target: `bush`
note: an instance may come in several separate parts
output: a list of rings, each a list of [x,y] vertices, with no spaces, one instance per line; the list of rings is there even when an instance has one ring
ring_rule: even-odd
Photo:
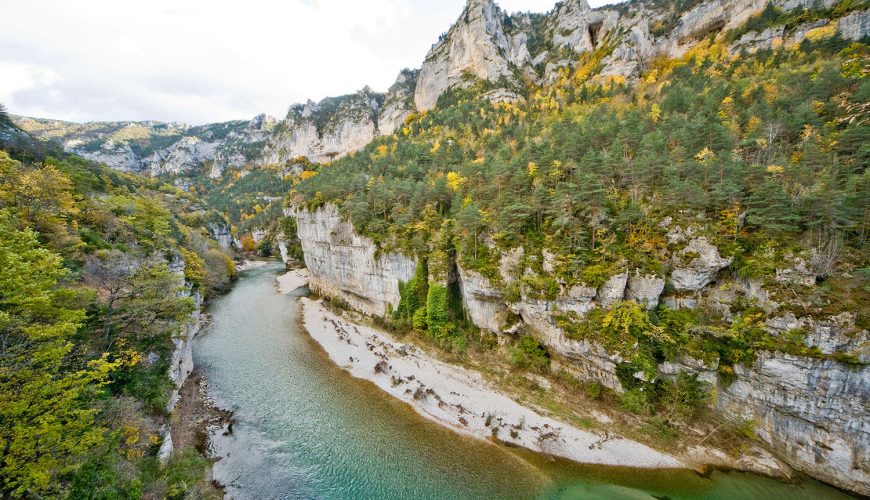
[[[677,376],[674,382],[662,381],[661,385],[662,389],[660,399],[663,406],[668,409],[670,413],[685,418],[693,418],[708,403],[710,395],[707,384],[698,380],[697,375],[681,371]]]
[[[515,367],[529,369],[540,372],[546,372],[549,368],[550,359],[546,348],[539,343],[537,339],[532,336],[528,335],[520,338],[511,351],[511,362]]]
[[[429,285],[426,303],[426,324],[430,334],[436,338],[444,338],[448,337],[453,333],[454,325],[450,322],[449,305],[449,292],[447,288],[437,283],[433,283]]]
[[[619,405],[626,410],[636,414],[641,414],[646,412],[650,406],[648,399],[649,399],[649,394],[640,388],[632,389],[626,391],[619,396]]]
[[[678,430],[672,427],[666,419],[660,416],[655,416],[648,421],[642,428],[642,430],[652,437],[668,441],[676,439],[679,435]]]
[[[604,387],[601,383],[596,381],[597,382],[591,382],[584,385],[584,390],[587,396],[591,399],[596,400],[601,399],[603,392]]]
[[[425,306],[417,308],[413,315],[412,325],[415,330],[424,331],[427,327],[427,310]]]

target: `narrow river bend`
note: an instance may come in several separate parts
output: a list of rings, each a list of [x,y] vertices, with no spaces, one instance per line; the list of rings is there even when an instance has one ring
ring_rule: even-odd
[[[688,471],[642,471],[578,465],[564,461],[552,461],[527,451],[510,449],[460,436],[417,415],[411,408],[389,397],[370,383],[356,379],[334,365],[299,324],[300,307],[296,300],[304,289],[288,296],[276,293],[275,278],[284,265],[277,263],[243,272],[233,291],[214,302],[210,309],[213,321],[194,343],[194,357],[209,386],[210,395],[219,406],[234,411],[236,421],[231,435],[214,439],[215,452],[224,458],[215,464],[215,477],[227,486],[228,496],[239,499],[330,498],[365,499],[400,498],[404,499],[615,498],[734,498],[793,499],[846,498],[839,491],[809,480],[795,486],[748,474],[716,473],[706,479]]]

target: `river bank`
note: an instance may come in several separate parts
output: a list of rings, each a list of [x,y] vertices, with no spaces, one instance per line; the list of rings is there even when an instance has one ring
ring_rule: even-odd
[[[356,377],[368,380],[392,396],[411,405],[421,415],[464,434],[486,440],[497,440],[508,445],[518,446],[583,463],[644,468],[685,468],[684,464],[672,456],[607,431],[584,430],[542,415],[521,405],[489,385],[478,373],[439,361],[429,356],[417,346],[397,342],[387,334],[368,327],[351,323],[330,311],[319,301],[301,297],[305,329],[324,349],[335,363]]]
[[[210,449],[210,436],[222,429],[231,428],[232,420],[232,412],[220,408],[209,398],[207,384],[199,370],[194,368],[183,384],[179,392],[180,398],[170,420],[171,435],[176,449],[195,449],[201,456],[211,460],[220,460],[214,457]],[[225,491],[224,486],[214,479],[212,467],[207,467],[205,482],[206,496],[223,497]]]
[[[811,480],[791,485],[753,474],[713,470],[702,476],[688,469],[660,469],[584,464],[514,446],[500,446],[491,439],[471,439],[430,418],[425,418],[409,404],[384,392],[381,388],[344,370],[303,328],[302,300],[307,293],[305,287],[280,295],[276,278],[287,272],[282,264],[275,263],[245,272],[231,291],[208,306],[211,321],[194,340],[194,357],[209,397],[218,407],[232,410],[232,424],[212,429],[208,451],[218,460],[213,465],[214,477],[224,484],[226,496],[237,499],[282,498],[450,498],[454,500],[484,498],[635,498],[666,497],[676,499],[788,498],[792,500],[845,497],[836,491]],[[348,314],[349,322],[361,322]],[[498,431],[510,435],[511,428]]]

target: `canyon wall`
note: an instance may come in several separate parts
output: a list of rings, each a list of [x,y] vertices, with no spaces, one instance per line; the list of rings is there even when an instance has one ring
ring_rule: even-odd
[[[146,122],[98,122],[85,124],[17,117],[17,124],[35,136],[58,141],[68,151],[119,170],[154,175],[181,175],[201,170],[214,179],[228,170],[291,162],[301,156],[322,164],[362,149],[376,137],[399,132],[407,116],[434,108],[443,93],[484,81],[487,98],[496,101],[521,99],[527,84],[545,85],[557,79],[562,71],[583,62],[581,55],[596,51],[601,58],[599,76],[634,81],[655,56],[680,57],[697,44],[737,28],[766,7],[767,0],[705,0],[681,12],[663,3],[644,0],[592,9],[585,0],[562,0],[548,14],[508,14],[492,0],[468,0],[459,18],[428,52],[419,70],[404,69],[386,93],[376,93],[367,87],[353,94],[292,105],[283,120],[264,115],[248,120],[192,126],[179,123]],[[749,31],[729,46],[733,54],[798,43],[817,30],[834,28],[845,38],[857,41],[870,35],[870,10],[858,8],[838,19],[821,19],[794,27],[778,25],[759,31]],[[780,10],[834,6],[837,0],[772,0]]]
[[[408,282],[413,276],[417,265],[417,261],[395,253],[381,253],[370,239],[356,234],[351,223],[343,221],[334,205],[329,205],[312,213],[304,209],[296,210],[297,232],[304,254],[304,260],[310,274],[309,288],[316,293],[343,300],[356,310],[372,316],[385,316],[390,309],[399,306],[399,281]]]
[[[824,481],[863,494],[870,494],[870,368],[865,364],[848,365],[829,359],[804,357],[778,352],[762,352],[750,366],[734,366],[735,379],[727,382],[717,375],[718,364],[687,358],[659,365],[659,374],[670,377],[684,370],[711,384],[715,398],[713,406],[726,417],[735,421],[753,420],[756,434],[792,467]],[[741,295],[767,300],[759,285],[734,279],[726,269],[732,261],[721,256],[716,247],[702,237],[689,238],[667,277],[626,270],[609,278],[600,287],[564,286],[555,299],[534,298],[522,286],[520,297],[510,302],[502,291],[479,272],[458,266],[458,277],[463,305],[471,321],[480,328],[502,336],[514,334],[521,328],[537,337],[559,361],[560,366],[583,380],[598,382],[618,392],[623,390],[615,371],[623,359],[594,342],[569,338],[557,323],[557,314],[571,311],[581,316],[595,307],[606,307],[622,300],[633,300],[651,309],[661,301],[677,307],[727,303]],[[382,317],[399,303],[399,283],[412,279],[417,261],[399,254],[380,254],[372,241],[355,233],[351,223],[343,220],[333,205],[314,211],[296,210],[298,234],[311,276],[311,287],[318,293],[346,301],[352,308],[369,315]],[[864,362],[868,361],[870,342],[868,331],[855,328],[853,317],[834,317],[823,322],[787,315],[775,316],[767,323],[771,332],[784,331],[798,323],[808,330],[807,341],[825,353],[850,352]],[[500,280],[509,284],[524,274],[534,274],[530,269],[516,269],[522,258],[522,248],[502,254],[499,270]],[[545,270],[551,266],[545,254]]]

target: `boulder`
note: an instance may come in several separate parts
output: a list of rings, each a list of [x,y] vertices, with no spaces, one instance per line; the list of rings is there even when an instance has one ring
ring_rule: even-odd
[[[681,257],[689,255],[695,256],[687,265],[675,267],[671,274],[671,280],[675,289],[679,291],[686,291],[697,292],[712,282],[718,272],[726,268],[733,262],[733,258],[722,258],[719,254],[718,249],[705,238],[701,237],[693,239],[680,253]]]
[[[644,306],[646,309],[651,310],[657,307],[659,303],[659,298],[663,291],[665,286],[665,280],[655,275],[643,275],[636,273],[629,277],[627,284],[626,299],[635,301]]]

